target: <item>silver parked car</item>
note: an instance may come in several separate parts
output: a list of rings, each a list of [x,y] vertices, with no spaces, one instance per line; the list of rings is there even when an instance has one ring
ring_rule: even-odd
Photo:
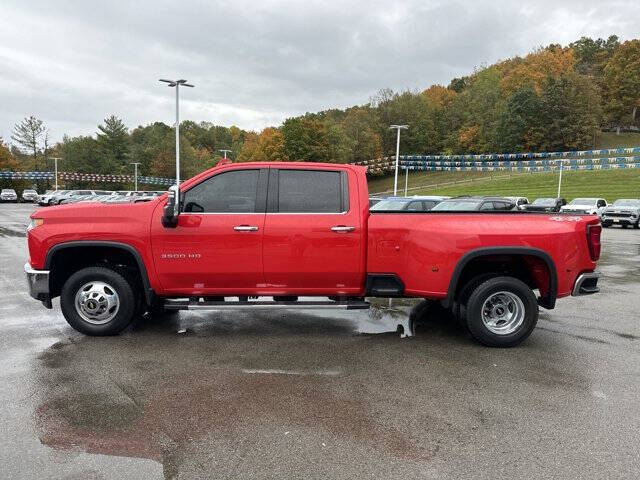
[[[618,199],[611,205],[604,209],[602,216],[602,225],[606,228],[615,225],[621,225],[624,229],[628,226],[632,226],[637,229],[640,228],[640,199]]]
[[[66,190],[47,190],[45,193],[39,196],[38,201],[39,204],[44,206],[53,205],[57,204],[58,197],[64,195],[70,191]]]

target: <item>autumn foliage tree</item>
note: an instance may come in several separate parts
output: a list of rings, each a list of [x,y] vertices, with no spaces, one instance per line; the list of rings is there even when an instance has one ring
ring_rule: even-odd
[[[215,165],[222,149],[231,150],[230,157],[233,161],[252,161],[363,162],[395,154],[396,134],[388,128],[392,124],[408,124],[410,128],[402,133],[402,153],[419,154],[512,152],[593,148],[601,127],[640,125],[640,40],[621,41],[613,34],[605,39],[583,37],[567,46],[553,45],[539,48],[524,56],[507,59],[452,79],[448,86],[433,85],[417,90],[394,91],[383,87],[365,103],[340,109],[336,108],[287,118],[281,125],[268,127],[256,132],[204,122],[183,121],[180,128],[182,176],[186,178]],[[173,177],[175,173],[175,129],[159,122],[128,130],[121,118],[112,116],[105,119],[94,135],[66,137],[55,147],[57,155],[64,158],[64,169],[70,171],[104,173],[131,173],[130,161],[140,162],[140,175]],[[14,128],[12,154],[20,169],[30,168],[44,156],[45,126],[38,118],[28,116]],[[4,145],[0,150],[0,166],[14,166]]]
[[[604,93],[604,109],[607,115],[607,120],[619,126],[625,120],[632,122],[637,119],[637,112],[640,105],[640,40],[633,40],[622,43],[605,67],[603,83]]]

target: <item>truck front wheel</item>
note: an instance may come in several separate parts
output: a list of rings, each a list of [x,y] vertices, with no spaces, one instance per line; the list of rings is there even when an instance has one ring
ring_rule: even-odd
[[[481,283],[474,289],[469,298],[466,310],[466,320],[469,331],[476,340],[485,345],[495,347],[510,347],[518,345],[528,337],[536,326],[538,318],[538,304],[534,293],[525,283],[515,278],[506,276],[492,278]]]
[[[93,336],[116,335],[126,328],[132,322],[136,308],[136,292],[133,286],[119,273],[109,268],[103,267],[89,267],[80,270],[70,276],[63,286],[60,297],[61,307],[64,317],[73,328],[84,334]]]

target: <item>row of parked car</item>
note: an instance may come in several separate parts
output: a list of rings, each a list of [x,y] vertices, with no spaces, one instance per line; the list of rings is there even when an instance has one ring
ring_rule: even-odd
[[[96,190],[60,190],[56,191],[48,191],[38,197],[37,203],[41,205],[46,206],[85,202],[124,203],[135,203],[149,200],[167,192],[161,191],[118,191]]]
[[[81,202],[90,201],[98,201],[110,203],[131,203],[149,200],[166,192],[162,191],[119,191],[97,190],[49,190],[39,195],[36,190],[30,189],[25,189],[20,198],[14,189],[3,189],[0,193],[0,201],[5,202],[13,202],[15,203],[19,201],[37,203],[43,206],[47,206]]]
[[[629,226],[640,229],[640,199],[620,199],[609,205],[604,198],[576,198],[567,203],[564,198],[545,197],[536,199],[530,203],[526,197],[472,196],[449,197],[445,196],[381,197],[372,196],[370,200],[370,211],[405,211],[410,212],[433,211],[501,211],[520,210],[534,212],[561,212],[579,214],[590,214],[600,216],[603,227],[609,227],[613,225],[619,225],[625,228]]]
[[[0,201],[5,202],[18,202],[19,198],[17,192],[13,189],[2,189],[0,192]],[[33,202],[37,200],[38,194],[36,190],[30,189],[25,189],[22,193],[21,201],[26,202]]]

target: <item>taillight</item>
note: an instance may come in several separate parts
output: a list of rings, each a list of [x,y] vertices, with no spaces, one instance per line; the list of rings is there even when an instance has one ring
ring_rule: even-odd
[[[599,259],[601,251],[601,234],[602,228],[600,224],[596,225],[587,225],[587,241],[591,259],[596,262]]]

